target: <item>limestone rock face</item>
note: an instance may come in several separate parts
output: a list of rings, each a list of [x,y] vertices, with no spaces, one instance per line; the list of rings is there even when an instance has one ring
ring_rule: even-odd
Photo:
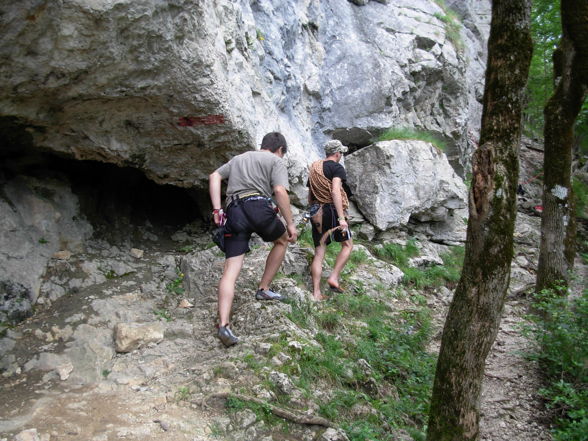
[[[450,211],[467,207],[467,191],[465,185],[449,164],[445,155],[431,144],[421,141],[384,141],[360,150],[346,157],[346,164],[350,186],[355,196],[358,207],[371,224],[382,231],[408,222],[411,216],[420,221],[444,221]]]
[[[0,125],[4,130],[29,140],[33,145],[80,159],[90,159],[138,168],[154,181],[186,187],[204,187],[209,173],[236,153],[258,147],[264,134],[275,129],[284,133],[290,144],[288,163],[295,193],[302,197],[307,164],[321,153],[323,141],[335,137],[347,144],[366,145],[375,134],[391,126],[405,126],[434,131],[448,140],[457,163],[468,149],[467,133],[478,126],[481,76],[489,16],[477,12],[489,9],[489,0],[471,1],[459,6],[464,22],[459,39],[449,34],[443,19],[445,12],[432,0],[401,0],[393,2],[357,2],[293,0],[288,2],[216,0],[62,0],[24,0],[0,5]]]
[[[59,250],[78,252],[84,249],[84,240],[90,237],[93,231],[92,226],[80,217],[78,199],[65,182],[58,180],[45,180],[29,177],[20,176],[5,182],[0,200],[0,242],[2,249],[0,256],[0,321],[24,318],[30,311],[30,305],[35,303],[39,294],[41,279],[48,260]]]

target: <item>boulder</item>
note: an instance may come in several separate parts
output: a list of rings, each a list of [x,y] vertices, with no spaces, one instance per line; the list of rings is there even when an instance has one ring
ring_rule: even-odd
[[[370,223],[380,230],[384,230],[407,223],[411,219],[419,221],[444,221],[456,210],[465,208],[467,204],[467,189],[462,179],[456,174],[443,153],[431,144],[423,141],[402,141],[396,140],[380,142],[360,150],[346,157],[345,162],[348,174],[349,184],[354,194],[357,206]]]
[[[130,352],[140,347],[150,343],[158,343],[162,341],[164,337],[164,325],[158,322],[153,323],[120,323],[115,326],[114,335],[116,352],[123,353]]]

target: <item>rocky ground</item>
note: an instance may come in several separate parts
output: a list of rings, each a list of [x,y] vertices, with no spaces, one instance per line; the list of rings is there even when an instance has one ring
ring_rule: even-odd
[[[272,402],[272,390],[249,369],[248,360],[266,357],[274,340],[288,334],[288,345],[295,346],[313,337],[285,317],[292,305],[257,302],[252,297],[267,250],[264,245],[254,246],[239,281],[233,328],[243,341],[235,347],[226,350],[214,336],[216,308],[215,288],[224,260],[216,248],[209,248],[209,235],[185,228],[165,243],[146,231],[143,242],[113,244],[93,238],[85,253],[58,255],[51,262],[43,288],[43,301],[33,317],[7,332],[0,342],[2,353],[2,399],[0,405],[0,439],[33,440],[238,440],[345,440],[343,432],[316,424],[292,424],[287,434],[265,425],[250,409],[227,414],[222,393],[254,390],[258,398]],[[509,440],[527,441],[550,440],[544,409],[537,393],[540,383],[538,368],[522,356],[530,344],[519,334],[529,302],[526,290],[532,282],[537,253],[531,244],[536,243],[539,218],[520,213],[517,228],[517,251],[513,269],[513,278],[498,338],[488,359],[482,400],[481,439],[486,441]],[[289,249],[283,273],[275,285],[296,302],[310,297],[306,278],[308,249],[298,245]],[[352,276],[367,281],[368,293],[376,286],[398,284],[400,273],[391,265],[372,259],[365,263],[378,271],[367,273],[360,266]],[[287,377],[270,369],[265,377],[302,409],[305,419],[316,414],[317,406],[297,392]],[[435,350],[451,292],[443,287],[426,298],[434,312],[437,331],[431,347]],[[275,367],[288,362],[288,356],[280,353],[270,361]]]

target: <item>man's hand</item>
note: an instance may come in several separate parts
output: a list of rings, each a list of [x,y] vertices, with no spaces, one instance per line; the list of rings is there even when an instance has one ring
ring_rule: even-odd
[[[349,227],[348,223],[345,219],[341,218],[339,220],[339,229],[343,231],[348,229]]]
[[[296,225],[292,223],[287,225],[288,241],[288,242],[293,243],[297,242],[296,241],[298,236],[298,232],[296,228]]]
[[[275,185],[273,188],[275,199],[278,206],[281,214],[286,224],[288,239],[289,243],[293,243],[297,240],[298,232],[296,228],[296,224],[293,222],[293,218],[290,206],[290,200],[287,191],[283,186],[279,185]]]
[[[215,225],[220,227],[221,226],[225,223],[225,215],[222,209],[218,209],[220,210],[213,210],[213,218]]]

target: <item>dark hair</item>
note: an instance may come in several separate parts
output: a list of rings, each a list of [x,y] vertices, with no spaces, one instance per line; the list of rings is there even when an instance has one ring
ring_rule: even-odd
[[[287,143],[285,137],[281,133],[277,132],[271,132],[266,134],[263,139],[261,145],[261,149],[270,151],[274,153],[282,146],[284,155],[287,151]]]

